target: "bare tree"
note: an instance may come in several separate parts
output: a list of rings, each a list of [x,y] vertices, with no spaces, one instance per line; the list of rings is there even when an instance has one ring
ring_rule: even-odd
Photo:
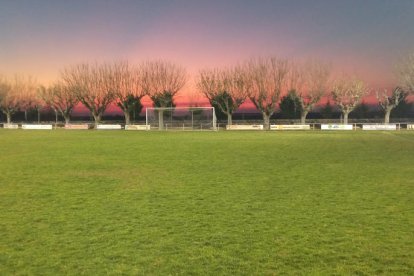
[[[66,124],[70,124],[70,117],[72,112],[74,108],[79,102],[77,97],[73,90],[68,87],[67,85],[62,82],[57,82],[48,87],[40,86],[38,90],[39,95],[44,101],[48,105],[53,109],[56,114],[60,113],[64,119]]]
[[[36,80],[30,76],[17,76],[16,81],[21,84],[17,84],[19,90],[20,98],[19,106],[20,110],[24,112],[26,122],[28,119],[28,112],[34,109],[37,113],[38,122],[40,122],[40,111],[43,106],[42,100],[38,97],[36,88],[37,88]]]
[[[408,57],[398,64],[397,69],[397,73],[399,78],[399,82],[401,87],[408,92],[413,93],[414,93],[414,52],[410,54],[409,53]]]
[[[184,68],[178,65],[168,62],[159,60],[161,61],[153,61],[142,64],[141,78],[143,90],[151,99],[155,107],[165,108],[174,106],[174,97],[185,84],[187,80],[187,74]],[[163,110],[158,111],[159,123],[159,129],[164,129],[163,114]]]
[[[306,62],[303,66],[299,64],[295,64],[290,71],[290,90],[294,90],[298,96],[300,106],[301,116],[301,124],[305,124],[308,113],[312,110],[314,106],[322,97],[327,91],[327,86],[329,78],[330,73],[330,69],[329,65],[318,61],[311,60]]]
[[[199,90],[209,101],[211,105],[219,108],[223,113],[227,115],[227,124],[232,125],[232,114],[237,110],[247,97],[248,89],[244,70],[240,67],[236,67],[234,68],[221,70],[219,69],[206,70],[200,71],[197,82],[197,86]]]
[[[115,99],[116,105],[123,111],[125,119],[125,124],[128,125],[131,123],[130,117],[134,109],[137,105],[141,105],[141,98],[145,96],[146,92],[141,81],[141,68],[133,68],[125,62],[119,62],[112,65],[111,73],[114,75],[114,80],[115,88],[114,86]]]
[[[35,110],[37,115],[37,123],[41,124],[40,123],[41,119],[41,111],[47,104],[44,100],[40,95],[40,90],[39,90],[41,86],[36,87],[35,86],[29,94],[25,96],[26,102],[26,106],[27,104],[25,111],[27,115],[27,111],[31,110]]]
[[[12,85],[10,81],[5,77],[4,76],[0,76],[0,108],[2,112],[6,115],[7,124],[11,124],[11,117],[14,113],[18,111],[19,107],[19,99],[17,94],[16,96],[15,90],[12,89]]]
[[[33,78],[29,76],[16,75],[10,80],[3,76],[0,76],[0,108],[6,116],[7,124],[10,124],[11,122],[12,115],[21,110],[26,110],[32,101],[33,92],[35,87],[35,82]]]
[[[9,88],[8,88],[7,84],[3,82],[2,77],[0,74],[0,112],[1,110],[1,103],[4,97],[8,91]]]
[[[348,114],[353,111],[358,104],[362,98],[364,96],[369,92],[365,85],[363,81],[356,78],[343,77],[343,78],[338,79],[334,82],[332,94],[333,99],[340,109],[343,115],[343,123],[348,125]]]
[[[404,92],[400,87],[396,87],[392,92],[391,94],[385,89],[381,91],[376,91],[376,96],[380,106],[384,111],[385,112],[384,123],[388,124],[390,120],[390,116],[391,112],[394,108],[398,106],[398,104],[407,96]]]
[[[62,73],[62,78],[70,90],[75,94],[77,98],[91,113],[94,118],[96,128],[100,122],[103,114],[111,102],[113,102],[115,98],[116,79],[112,71],[111,65],[105,64],[90,64],[85,63],[64,69]]]
[[[287,60],[273,57],[272,58],[262,59],[252,59],[247,64],[247,78],[249,90],[249,98],[258,110],[262,113],[265,129],[270,129],[270,117],[275,113],[280,96],[287,86],[287,77],[289,70],[289,64]]]

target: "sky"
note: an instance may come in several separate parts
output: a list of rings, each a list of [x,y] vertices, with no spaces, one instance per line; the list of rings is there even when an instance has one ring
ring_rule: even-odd
[[[114,0],[110,1],[66,0],[0,0],[0,73],[11,75],[15,73],[34,75],[40,83],[48,84],[58,78],[60,70],[67,66],[82,62],[104,62],[120,60],[128,60],[131,64],[153,59],[162,59],[182,64],[193,77],[200,69],[237,64],[253,57],[277,56],[300,60],[311,58],[331,63],[335,71],[360,76],[372,87],[387,87],[395,85],[394,67],[397,62],[414,49],[414,0],[264,0],[256,1],[238,0],[180,1],[154,0],[142,1]],[[190,95],[196,98],[194,84],[190,81],[181,96]]]

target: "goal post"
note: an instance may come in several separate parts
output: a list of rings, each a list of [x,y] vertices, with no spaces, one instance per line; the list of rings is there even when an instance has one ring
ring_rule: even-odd
[[[165,108],[157,107],[146,108],[146,125],[148,129],[163,130],[217,130],[217,122],[214,107],[169,107]]]

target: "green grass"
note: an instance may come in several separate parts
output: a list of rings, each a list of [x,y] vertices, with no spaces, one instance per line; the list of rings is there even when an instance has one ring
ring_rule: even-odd
[[[148,274],[152,275],[179,274],[244,274],[248,275],[291,274],[414,274],[414,132],[193,132],[45,131],[0,130],[0,274],[38,275],[77,274]]]

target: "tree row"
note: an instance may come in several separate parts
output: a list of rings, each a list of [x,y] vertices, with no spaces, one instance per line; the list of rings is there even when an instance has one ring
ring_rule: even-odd
[[[182,66],[166,61],[158,60],[145,62],[138,65],[131,65],[126,62],[100,63],[84,63],[64,68],[56,82],[49,86],[37,85],[34,78],[16,75],[11,80],[0,75],[0,108],[7,118],[7,124],[11,123],[12,115],[19,111],[38,110],[47,106],[63,117],[66,123],[70,123],[70,117],[74,107],[80,103],[88,109],[93,117],[96,125],[100,122],[103,114],[110,104],[116,104],[123,112],[126,124],[130,124],[131,113],[137,106],[141,106],[141,99],[148,95],[155,107],[174,107],[175,96],[184,86],[188,80],[188,74]],[[305,125],[307,116],[324,96],[330,96],[343,115],[345,125],[348,121],[348,116],[360,102],[362,98],[372,92],[363,80],[355,76],[343,76],[333,79],[329,64],[313,60],[300,63],[277,57],[251,59],[239,65],[225,68],[214,68],[201,70],[195,78],[196,85],[198,92],[207,98],[211,104],[227,116],[227,123],[231,126],[233,114],[246,100],[250,100],[262,115],[264,127],[269,129],[271,116],[276,112],[282,96],[294,94],[300,111],[301,123]],[[385,115],[384,122],[388,124],[391,111],[410,93],[414,92],[414,54],[410,54],[406,60],[398,65],[398,84],[391,92],[384,89],[375,91],[378,102]]]

